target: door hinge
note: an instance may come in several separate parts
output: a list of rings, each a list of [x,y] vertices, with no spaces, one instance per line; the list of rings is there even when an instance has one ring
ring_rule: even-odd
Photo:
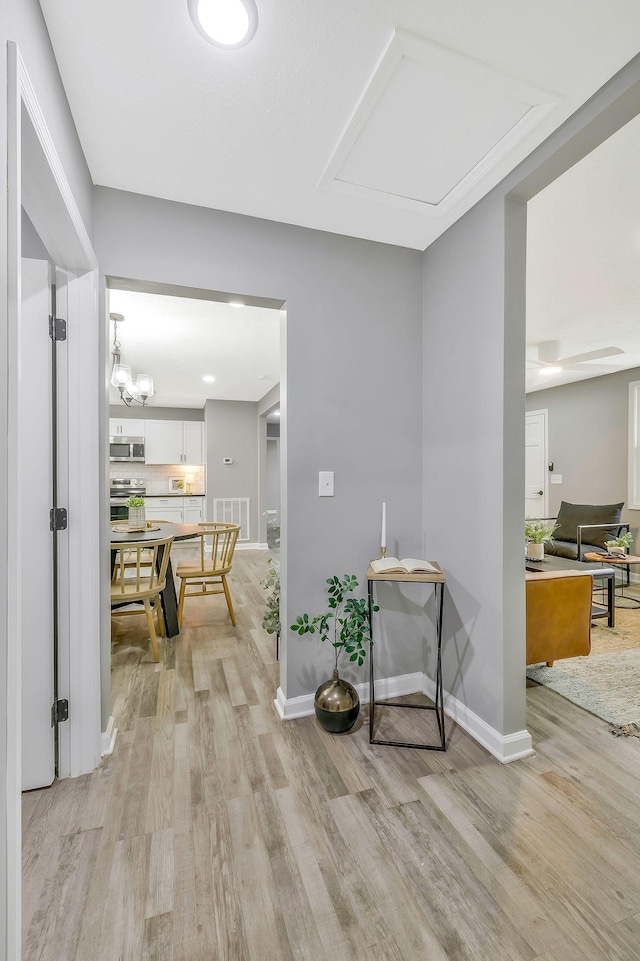
[[[50,511],[50,531],[61,531],[67,529],[67,510],[64,508],[52,508]]]
[[[68,720],[69,714],[69,704],[67,699],[58,699],[53,703],[51,711],[51,724],[52,728],[55,724]]]
[[[67,324],[65,319],[58,318],[49,315],[49,332],[50,338],[54,341],[66,341],[67,337]]]

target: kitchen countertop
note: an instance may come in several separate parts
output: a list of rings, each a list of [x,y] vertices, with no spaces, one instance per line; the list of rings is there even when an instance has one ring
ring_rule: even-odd
[[[184,493],[172,492],[168,492],[166,493],[147,493],[144,495],[145,499],[148,499],[156,497],[160,498],[175,497],[203,497],[206,495],[203,493],[193,492],[189,494]]]

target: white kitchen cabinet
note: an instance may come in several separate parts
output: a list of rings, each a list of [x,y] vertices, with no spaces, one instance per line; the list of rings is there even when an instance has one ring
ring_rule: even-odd
[[[151,496],[146,498],[145,507],[145,515],[148,520],[162,519],[176,523],[183,523],[196,524],[202,522],[204,510],[204,496],[195,495],[182,497],[173,495],[166,497]]]
[[[145,443],[145,464],[152,464],[189,465],[198,466],[203,464],[203,430],[204,426],[202,422],[190,422],[158,420],[146,422]]]
[[[184,459],[183,463],[195,466],[203,465],[205,461],[204,454],[204,424],[201,422],[189,422],[187,421],[183,423],[183,451]]]
[[[110,436],[116,436],[120,435],[132,437],[145,437],[145,427],[148,421],[136,419],[109,418],[109,432]]]
[[[186,496],[184,499],[184,507],[183,509],[184,523],[197,524],[203,522],[204,497],[200,496]]]
[[[146,422],[145,447],[145,464],[182,464],[182,421],[151,420]]]
[[[161,519],[169,521],[173,523],[183,523],[183,498],[179,497],[152,497],[145,500],[145,515],[147,520]]]

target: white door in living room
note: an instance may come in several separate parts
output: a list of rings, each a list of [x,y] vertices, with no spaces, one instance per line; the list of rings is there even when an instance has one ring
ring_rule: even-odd
[[[526,414],[525,435],[525,516],[534,517],[548,517],[548,498],[547,494],[548,472],[547,415],[547,410],[531,411]]]

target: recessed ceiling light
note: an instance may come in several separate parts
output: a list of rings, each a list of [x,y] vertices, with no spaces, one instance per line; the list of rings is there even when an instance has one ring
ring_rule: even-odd
[[[270,375],[264,374],[260,375],[259,375],[258,379],[261,380],[268,380],[273,379]]]
[[[198,32],[211,43],[227,49],[237,48],[248,43],[255,34],[258,23],[258,11],[254,0],[188,0],[188,7],[191,18]]]
[[[243,307],[244,305],[242,302],[233,300],[235,301],[230,301],[229,300],[228,305],[234,307]]]
[[[275,410],[277,411],[273,411],[273,416],[276,417],[280,417],[280,410]]]
[[[214,382],[215,381],[215,377],[211,375],[206,375],[202,377],[203,382],[210,383]]]

